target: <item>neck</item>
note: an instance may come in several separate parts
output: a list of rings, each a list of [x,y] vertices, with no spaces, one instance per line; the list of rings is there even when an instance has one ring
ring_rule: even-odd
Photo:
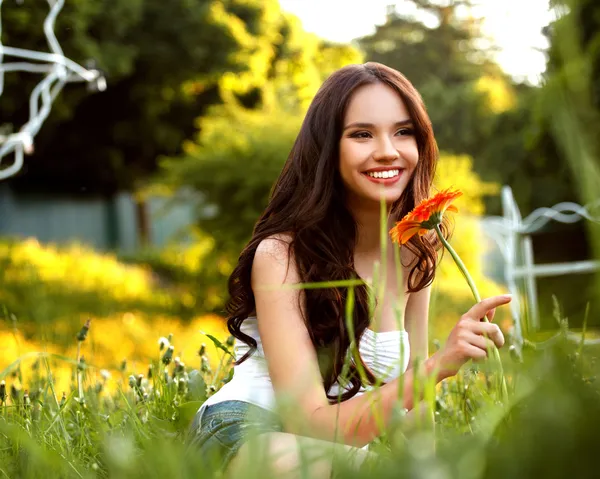
[[[357,224],[357,229],[358,235],[355,250],[355,254],[368,255],[379,255],[381,247],[381,214],[379,205],[366,204],[352,206],[350,210]],[[387,242],[391,244],[388,233],[394,223],[392,219],[388,217],[384,229]]]

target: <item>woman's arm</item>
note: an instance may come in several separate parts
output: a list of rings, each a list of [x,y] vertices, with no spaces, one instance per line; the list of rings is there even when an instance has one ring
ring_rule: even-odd
[[[370,442],[383,432],[378,425],[371,404],[375,402],[383,420],[383,428],[389,423],[393,405],[397,400],[399,380],[392,381],[370,394],[365,394],[334,405],[329,405],[323,386],[316,354],[304,322],[301,306],[303,297],[301,290],[283,287],[300,281],[293,259],[288,254],[288,237],[265,239],[257,249],[252,270],[252,285],[255,296],[258,326],[271,380],[280,405],[284,427],[287,432],[331,440],[338,439],[347,444],[361,447]],[[424,373],[429,376],[434,374],[436,382],[452,374],[467,360],[473,357],[486,357],[486,342],[475,347],[467,341],[462,333],[470,329],[484,330],[466,323],[469,317],[465,316],[461,321],[460,349],[456,345],[456,334],[453,341],[447,341],[456,347],[441,351],[424,361]],[[412,368],[404,374],[403,406],[408,410],[412,409],[414,372]],[[509,299],[493,302],[492,298],[477,304],[479,308],[475,313],[474,308],[469,312],[473,318],[479,318],[495,306],[506,303]],[[470,320],[475,324],[482,325],[491,338],[493,324]]]

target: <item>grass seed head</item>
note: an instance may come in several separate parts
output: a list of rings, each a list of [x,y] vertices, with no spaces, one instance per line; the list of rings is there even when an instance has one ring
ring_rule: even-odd
[[[160,337],[158,341],[159,347],[159,351],[161,351],[166,348],[170,345],[170,343],[168,339],[164,337]]]
[[[6,400],[6,384],[4,380],[3,379],[0,383],[0,404],[4,403]]]
[[[170,345],[165,352],[162,358],[162,360],[163,364],[168,365],[170,364],[173,357],[174,346]]]
[[[208,359],[206,356],[202,356],[201,367],[201,371],[205,373],[210,371],[210,364]]]
[[[91,322],[91,319],[88,319],[81,329],[77,335],[77,340],[81,342],[85,340],[89,331],[90,326]]]

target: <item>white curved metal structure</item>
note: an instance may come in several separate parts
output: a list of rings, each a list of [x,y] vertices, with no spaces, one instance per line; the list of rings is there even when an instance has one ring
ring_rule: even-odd
[[[504,260],[504,275],[509,289],[513,296],[511,311],[514,321],[515,335],[520,344],[523,340],[521,315],[520,292],[516,280],[525,279],[525,292],[530,324],[534,328],[539,328],[538,294],[535,279],[539,277],[591,272],[600,270],[600,261],[581,261],[538,265],[534,264],[534,256],[531,235],[534,234],[550,221],[556,221],[564,223],[574,223],[583,219],[600,223],[600,217],[595,211],[600,210],[600,199],[586,206],[568,202],[560,203],[551,208],[539,208],[523,219],[509,186],[503,186],[502,191],[502,199],[503,217],[488,217],[483,220],[483,226],[497,244]],[[586,344],[600,343],[600,340],[586,340]],[[575,340],[581,340],[577,335],[570,333],[569,337]],[[519,264],[520,256],[523,261]]]
[[[64,56],[61,48],[54,33],[54,23],[64,4],[64,0],[47,0],[50,7],[49,13],[44,22],[44,31],[51,53],[36,52],[29,50],[4,46],[1,41],[2,31],[2,25],[0,16],[0,97],[4,90],[4,72],[26,71],[36,73],[45,73],[44,77],[32,91],[29,102],[29,121],[15,133],[0,137],[0,180],[7,178],[17,173],[22,167],[24,154],[29,154],[33,152],[34,139],[50,112],[52,104],[55,99],[67,82],[86,81],[96,89],[101,91],[106,88],[106,80],[100,71],[96,69],[86,69]],[[21,61],[7,63],[3,62],[5,56],[9,56],[39,62]],[[2,164],[4,158],[14,152],[14,161],[8,167]],[[0,15],[3,1],[0,0]]]

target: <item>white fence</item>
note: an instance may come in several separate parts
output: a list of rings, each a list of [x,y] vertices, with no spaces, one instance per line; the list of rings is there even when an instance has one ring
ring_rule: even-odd
[[[589,205],[583,206],[570,202],[560,203],[551,208],[539,208],[523,219],[516,203],[510,187],[504,186],[502,190],[503,217],[488,217],[483,220],[483,226],[498,245],[504,261],[504,274],[507,285],[513,296],[511,306],[516,338],[521,344],[523,339],[523,329],[521,295],[517,282],[523,278],[525,285],[524,295],[528,313],[529,325],[534,329],[539,328],[539,311],[536,278],[541,277],[585,273],[600,270],[600,261],[580,261],[539,265],[534,262],[532,236],[550,221],[557,221],[563,223],[574,223],[583,219],[600,223],[600,216],[593,212],[600,208],[600,199]],[[590,340],[585,343],[596,342],[600,343],[600,340]]]

